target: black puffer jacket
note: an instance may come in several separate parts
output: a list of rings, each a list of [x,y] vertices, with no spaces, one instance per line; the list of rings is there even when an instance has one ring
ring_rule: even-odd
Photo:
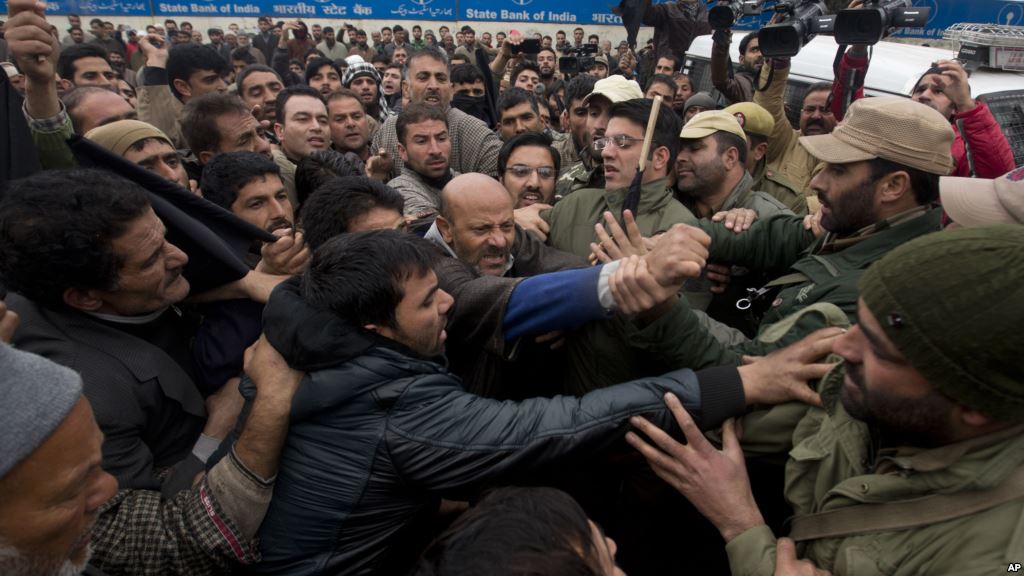
[[[413,552],[405,539],[418,531],[418,521],[434,515],[441,495],[453,496],[511,471],[521,472],[561,459],[588,456],[623,436],[629,415],[644,413],[664,427],[672,420],[661,399],[666,391],[673,391],[703,426],[713,426],[731,414],[742,410],[742,390],[703,392],[694,373],[687,369],[600,390],[581,398],[561,397],[507,403],[469,395],[441,363],[423,358],[393,342],[348,325],[330,312],[311,308],[300,298],[298,278],[276,288],[263,315],[267,338],[295,368],[310,372],[294,399],[290,428],[271,505],[259,534],[263,561],[254,571],[267,574],[392,574]]]

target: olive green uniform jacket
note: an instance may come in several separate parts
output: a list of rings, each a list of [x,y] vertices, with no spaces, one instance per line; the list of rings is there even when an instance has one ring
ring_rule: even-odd
[[[569,172],[580,161],[579,152],[576,147],[571,134],[562,134],[560,138],[553,138],[552,147],[559,153],[560,162],[559,181],[556,181],[556,193],[562,176]]]
[[[754,180],[753,188],[767,194],[780,202],[788,208],[795,214],[801,216],[808,214],[808,202],[803,193],[784,177],[768,166],[766,158],[762,158],[755,171],[752,175]]]
[[[540,213],[550,226],[548,245],[587,259],[591,254],[590,243],[597,241],[593,225],[603,222],[603,212],[610,211],[618,220],[628,190],[624,188],[610,190],[591,188],[576,192],[558,202],[553,209]],[[697,221],[692,212],[673,197],[672,190],[666,187],[666,179],[659,179],[642,185],[636,221],[642,234],[647,237],[669,229],[674,224],[681,223],[696,225]]]
[[[739,365],[743,354],[762,355],[795,342],[818,329],[835,326],[846,327],[856,320],[859,278],[869,266],[893,249],[917,237],[941,230],[941,207],[922,206],[873,225],[847,238],[837,239],[827,235],[817,240],[804,228],[800,217],[781,215],[757,222],[745,233],[736,235],[722,226],[701,221],[701,227],[712,236],[710,259],[770,272],[786,282],[764,294],[763,299],[770,302],[767,310],[759,319],[758,338],[730,346],[722,344],[689,307],[685,299],[680,299],[670,313],[642,329],[632,322],[627,338],[633,347],[645,350],[670,369],[685,367],[696,369],[719,365]],[[786,403],[763,410],[753,410],[743,417],[743,448],[748,455],[779,455],[791,450],[793,429],[807,412],[807,406],[800,403]]]
[[[931,495],[993,490],[1024,465],[1024,425],[935,449],[912,448],[879,449],[867,425],[847,415],[838,399],[844,371],[839,367],[823,380],[820,388],[826,409],[812,409],[800,422],[795,431],[785,476],[785,495],[797,515],[837,510],[856,505],[908,501]],[[1024,558],[1024,499],[1017,499],[973,514],[915,528],[867,532],[858,535],[809,540],[799,547],[799,555],[837,576],[899,576],[947,574],[961,576],[1007,573],[1008,566]],[[726,545],[733,576],[773,575],[775,564],[775,538],[766,525],[746,530]]]
[[[856,317],[859,278],[869,266],[896,247],[915,238],[941,229],[941,207],[922,206],[871,226],[847,238],[837,239],[829,234],[817,240],[804,226],[801,217],[780,214],[754,223],[749,230],[741,234],[735,234],[720,224],[701,221],[699,226],[711,236],[710,260],[728,263],[770,273],[780,283],[754,302],[753,308],[767,304],[767,309],[758,319],[759,331],[757,339],[729,348],[715,342],[712,336],[698,326],[699,322],[684,300],[680,300],[672,311],[645,328],[635,330],[632,337],[637,345],[650,347],[671,358],[670,365],[697,369],[708,365],[739,364],[741,354],[764,354],[774,349],[788,345],[821,328],[837,324],[842,319],[837,312],[844,313],[849,322]]]
[[[576,159],[566,168],[564,163],[556,184],[556,197],[561,198],[582,190],[596,188],[604,188],[605,183],[602,163],[595,160],[586,159]],[[564,149],[559,149],[559,154],[564,157],[565,153]]]
[[[771,279],[759,272],[752,273],[749,269],[739,266],[732,266],[732,280],[726,288],[726,293],[714,295],[710,292],[711,283],[701,279],[696,279],[687,283],[687,298],[692,309],[705,311],[715,320],[740,329],[740,323],[747,324],[744,314],[735,308],[736,302],[747,294],[746,288],[761,286]],[[743,177],[721,204],[713,209],[712,213],[741,208],[751,209],[756,213],[759,220],[782,214],[792,215],[794,213],[777,199],[757,189],[754,185],[754,179],[744,171]],[[695,203],[684,197],[682,201],[685,206],[696,214],[700,212]]]
[[[618,317],[610,320],[591,323],[568,336],[567,351],[571,368],[567,377],[566,389],[578,394],[633,379],[640,374],[658,375],[667,372],[651,353],[631,348],[625,336],[629,321]],[[603,212],[609,211],[619,218],[627,190],[584,189],[574,193],[558,202],[554,208],[541,214],[550,225],[548,245],[587,259],[590,254],[590,243],[596,241],[594,225],[603,221]],[[643,185],[636,222],[642,234],[649,237],[678,223],[697,224],[694,215],[675,199],[664,178]]]

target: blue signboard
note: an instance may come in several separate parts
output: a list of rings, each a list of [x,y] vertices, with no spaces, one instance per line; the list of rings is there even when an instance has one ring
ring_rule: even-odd
[[[122,16],[147,16],[152,13],[150,0],[51,0],[46,2],[46,13],[62,15],[67,14]],[[6,0],[0,0],[0,14],[6,14],[8,10],[8,4]]]
[[[455,0],[375,0],[351,3],[341,3],[333,0],[153,0],[155,14],[161,16],[267,16],[287,18],[379,19],[383,20],[396,19],[441,20],[450,21],[455,20]]]
[[[154,14],[160,16],[208,16],[212,17],[225,16],[258,16],[270,13],[268,3],[261,0],[254,2],[244,0],[236,1],[229,0],[225,1],[197,0],[153,0]]]
[[[374,2],[374,16],[361,15],[362,18],[391,19],[407,19],[452,21],[457,19],[456,0],[390,0],[386,2],[380,1]]]
[[[622,19],[611,11],[619,3],[602,0],[595,2],[583,0],[458,0],[458,20],[496,21],[511,22],[584,25],[582,24],[622,25]]]
[[[577,25],[595,24],[606,25],[622,25],[621,18],[612,13],[612,8],[619,3],[612,0],[426,0],[363,0],[352,3],[335,0],[52,0],[47,3],[47,13],[60,14],[146,16],[206,16],[215,17],[268,15],[283,18],[334,18],[390,20],[403,19],[451,21],[488,21]],[[931,18],[925,28],[900,31],[900,35],[923,37],[940,37],[945,29],[958,22],[988,23],[1024,25],[1024,0],[914,0],[914,5],[932,8]],[[760,17],[746,17],[736,24],[736,29],[752,29],[765,24],[772,14],[770,10]],[[7,0],[0,0],[0,13],[7,13]]]
[[[957,23],[976,23],[989,24],[1024,25],[1024,3],[1020,0],[974,0],[966,1],[944,0],[915,0],[914,5],[931,8],[931,15],[926,28],[904,30],[900,35],[920,37],[941,37],[944,30]]]

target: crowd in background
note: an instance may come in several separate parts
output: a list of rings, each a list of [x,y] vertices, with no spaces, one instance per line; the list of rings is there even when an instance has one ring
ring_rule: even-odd
[[[1024,176],[992,111],[971,96],[969,74],[957,60],[937,60],[906,96],[867,97],[857,84],[871,64],[867,46],[853,45],[836,59],[837,81],[810,85],[790,123],[786,104],[791,61],[761,55],[759,34],[712,29],[701,0],[640,4],[652,38],[642,46],[611,42],[578,26],[549,36],[483,32],[464,26],[356,28],[348,23],[258,20],[258,28],[199,28],[171,18],[139,30],[97,18],[58,31],[36,0],[10,0],[0,31],[0,171],[0,552],[3,575],[335,574],[500,575],[726,574],[745,575],[985,574],[1008,571],[1024,557],[1024,341]],[[684,63],[694,37],[712,34],[711,86],[696,86]]]

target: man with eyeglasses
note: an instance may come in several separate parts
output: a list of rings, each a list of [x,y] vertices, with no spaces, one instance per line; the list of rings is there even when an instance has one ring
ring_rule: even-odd
[[[537,204],[552,205],[555,200],[555,180],[560,168],[560,155],[552,146],[552,140],[546,134],[527,132],[514,137],[505,144],[499,153],[498,165],[500,174],[499,180],[508,192],[517,210]]]
[[[591,188],[603,188],[605,184],[601,152],[594,148],[591,143],[603,137],[608,123],[608,111],[613,104],[632,99],[643,98],[643,92],[638,82],[616,75],[601,79],[590,85],[579,79],[582,75],[572,81],[566,92],[566,99],[571,110],[569,123],[574,142],[579,148],[577,162],[561,175],[556,185],[558,194],[563,197],[579,190]],[[572,116],[580,117],[577,111],[580,106],[586,111],[584,131],[579,135],[577,128],[578,123],[572,121]],[[576,106],[573,102],[578,95],[582,100],[582,104]]]
[[[550,246],[587,258],[595,241],[595,226],[605,221],[606,216],[620,219],[633,181],[638,169],[647,124],[652,112],[653,102],[642,98],[618,102],[609,108],[606,127],[600,131],[602,137],[593,140],[593,149],[602,155],[605,188],[592,188],[578,191],[560,201],[552,210],[542,213],[550,228],[548,242]],[[641,235],[651,236],[678,223],[696,224],[695,216],[674,197],[668,178],[680,146],[679,134],[682,127],[679,117],[666,105],[659,110],[651,147],[642,177],[639,200],[634,216]]]

